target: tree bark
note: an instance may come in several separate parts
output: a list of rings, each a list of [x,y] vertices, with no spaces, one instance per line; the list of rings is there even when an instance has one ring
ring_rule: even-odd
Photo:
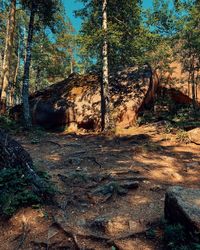
[[[40,78],[41,70],[39,66],[38,64],[36,72],[35,85],[35,92],[39,90],[40,82]]]
[[[27,40],[26,53],[24,68],[24,75],[22,91],[23,112],[24,120],[24,124],[25,128],[30,129],[32,126],[31,118],[30,114],[29,99],[29,84],[30,70],[31,60],[32,44],[34,29],[35,8],[36,7],[32,6],[29,24],[28,36]]]
[[[13,82],[13,85],[11,86],[10,95],[10,107],[14,107],[16,105],[15,100],[16,91],[15,91],[17,87],[17,81],[19,68],[20,64],[20,60],[19,45],[17,45],[17,54],[16,52],[17,61],[15,67]]]
[[[3,65],[2,71],[1,84],[2,89],[1,92],[1,112],[4,113],[6,112],[6,108],[7,94],[9,82],[10,74],[10,69],[12,56],[13,44],[15,28],[15,24],[16,4],[16,0],[12,0],[11,3],[10,7],[9,16],[7,24],[6,40]]]
[[[193,108],[195,112],[196,110],[196,91],[195,86],[196,88],[195,77],[195,60],[193,55],[192,61],[192,65],[191,76],[192,92],[192,98]]]
[[[102,51],[103,65],[103,73],[102,71],[103,77],[101,85],[101,121],[102,131],[106,131],[110,129],[110,105],[109,100],[110,102],[109,93],[109,78],[108,59],[108,50],[107,31],[107,0],[103,0],[102,13],[103,18],[102,29],[104,33],[104,38]]]

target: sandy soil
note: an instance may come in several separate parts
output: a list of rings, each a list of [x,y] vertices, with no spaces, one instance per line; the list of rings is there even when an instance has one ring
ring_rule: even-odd
[[[34,160],[36,166],[48,172],[60,192],[55,197],[56,204],[34,209],[29,207],[21,210],[8,222],[1,222],[0,250],[29,249],[90,249],[101,250],[105,249],[140,250],[149,250],[164,249],[162,242],[162,232],[157,231],[157,239],[152,240],[147,235],[147,230],[157,223],[164,215],[164,198],[166,189],[172,185],[200,188],[200,146],[192,144],[177,143],[175,134],[166,134],[164,128],[156,125],[151,125],[120,131],[120,135],[112,136],[105,136],[94,134],[85,134],[45,133],[35,137],[25,134],[20,134],[15,137],[28,151]],[[138,189],[130,185],[134,183],[140,184]],[[129,187],[124,189],[122,183]]]

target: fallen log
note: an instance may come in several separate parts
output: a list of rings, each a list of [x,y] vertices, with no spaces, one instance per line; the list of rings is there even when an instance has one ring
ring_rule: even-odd
[[[13,139],[6,133],[1,129],[0,130],[0,169],[7,168],[14,168],[19,167],[23,169],[23,171],[24,175],[28,176],[31,182],[34,191],[37,192],[41,193],[41,194],[46,192],[48,185],[43,179],[38,176],[33,167],[33,162],[29,154],[18,142]]]

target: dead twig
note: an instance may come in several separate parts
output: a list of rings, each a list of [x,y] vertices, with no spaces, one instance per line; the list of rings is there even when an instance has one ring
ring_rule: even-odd
[[[13,239],[13,241],[18,241],[19,243],[17,247],[16,246],[16,250],[19,250],[23,246],[30,231],[31,231],[29,227],[28,223],[23,222],[22,225],[22,233]]]
[[[62,145],[56,142],[49,140],[45,141],[42,142],[44,143],[50,143],[60,147],[62,147]]]

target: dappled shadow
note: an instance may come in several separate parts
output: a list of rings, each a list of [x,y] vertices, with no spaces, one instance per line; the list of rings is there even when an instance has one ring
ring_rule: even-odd
[[[183,144],[179,144],[171,140],[174,135],[159,134],[155,128],[142,127],[132,131],[129,135],[113,136],[109,136],[93,134],[63,134],[49,133],[42,136],[37,144],[31,144],[29,139],[25,136],[19,137],[23,145],[30,153],[33,158],[36,165],[49,172],[57,186],[61,192],[56,196],[58,207],[53,208],[53,215],[55,219],[58,212],[62,211],[63,217],[66,223],[71,228],[79,228],[87,235],[95,232],[91,229],[89,225],[98,218],[106,215],[111,221],[111,230],[118,230],[118,224],[120,230],[119,235],[128,230],[138,224],[145,228],[157,221],[163,216],[164,206],[164,198],[166,190],[169,186],[174,185],[196,187],[200,188],[199,169],[200,156],[199,155],[199,146],[192,144],[187,145]],[[107,187],[105,186],[114,180],[120,183],[125,181],[128,185],[131,181],[138,181],[140,187],[130,189],[126,192],[121,193],[118,185],[118,191],[114,195],[108,196],[103,194],[99,197],[94,191]],[[102,236],[102,232],[97,230],[96,235]],[[121,217],[125,223],[121,223]],[[125,225],[123,231],[121,225]],[[116,218],[120,218],[119,223]],[[102,241],[99,241],[102,247]]]
[[[140,171],[144,176],[157,182],[161,182],[165,183],[195,186],[199,186],[199,182],[200,178],[198,174],[199,170],[200,157],[199,154],[199,146],[193,144],[189,145],[173,143],[161,136],[161,137],[155,140],[155,135],[144,133],[134,135],[109,137],[91,134],[92,135],[52,135],[51,139],[59,144],[57,145],[47,142],[43,142],[43,145],[36,145],[40,150],[35,152],[40,157],[35,157],[49,162],[50,169],[61,169],[68,171],[72,171],[79,167],[82,169],[88,169],[89,172],[97,172],[107,171],[115,169],[130,169]],[[73,164],[67,159],[72,159],[70,158],[76,159]]]

